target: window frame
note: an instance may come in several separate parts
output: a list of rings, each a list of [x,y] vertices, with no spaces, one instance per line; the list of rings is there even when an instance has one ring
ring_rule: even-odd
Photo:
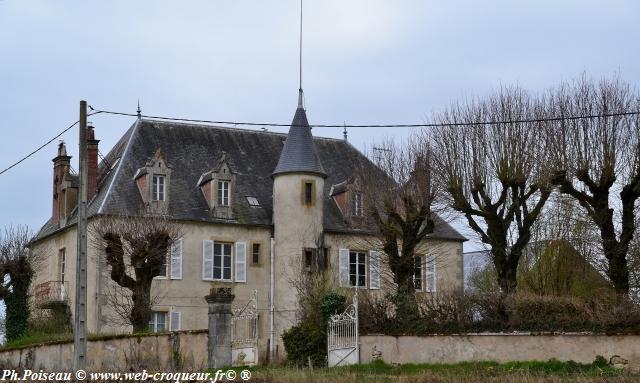
[[[227,180],[219,179],[217,182],[217,206],[226,207],[230,206],[230,197],[231,181]]]
[[[152,174],[152,193],[151,200],[155,202],[164,202],[166,199],[166,175],[162,174]]]
[[[61,284],[64,284],[66,280],[65,278],[66,276],[66,248],[61,248],[58,252],[58,274],[57,276]]]
[[[167,332],[168,330],[168,311],[154,310],[153,309],[151,319],[148,324],[148,329],[149,327],[150,332],[155,333]],[[160,313],[164,318],[163,327],[163,328],[160,332],[158,328],[159,321],[157,320]]]
[[[363,202],[363,193],[359,191],[353,191],[352,193],[351,206],[351,212],[352,216],[357,217],[361,217],[364,215]]]
[[[413,279],[414,289],[417,291],[424,291],[425,289],[424,282],[425,284],[425,270],[426,266],[425,261],[425,256],[421,255],[414,255],[414,264]],[[419,282],[419,287],[418,285]]]
[[[253,266],[257,266],[261,265],[262,253],[262,243],[260,242],[254,242],[252,243],[251,244],[251,265]],[[256,259],[256,251],[255,246],[258,246],[257,258],[257,262]]]
[[[367,258],[367,252],[358,250],[349,250],[348,269],[348,276],[349,286],[353,288],[367,288],[367,282],[368,274],[367,269],[368,265]],[[353,285],[352,279],[352,275],[355,276],[356,283]],[[355,255],[356,263],[352,262],[352,255]],[[355,265],[355,274],[352,273],[352,265]],[[362,276],[360,273],[360,266],[364,270]],[[362,262],[359,262],[359,257],[362,256]],[[362,284],[359,284],[360,278],[362,278]]]
[[[234,261],[234,243],[225,242],[221,242],[215,241],[213,245],[213,253],[212,276],[212,281],[233,282],[234,280],[234,267],[233,269]],[[221,254],[216,254],[216,246],[222,250],[225,246],[229,246],[230,250],[230,254],[228,255],[223,253]],[[220,271],[220,277],[216,279],[216,258],[220,258],[220,266],[217,267]],[[225,257],[229,257],[229,267],[224,266],[224,261]],[[228,267],[229,273],[229,278],[224,278],[225,271]]]

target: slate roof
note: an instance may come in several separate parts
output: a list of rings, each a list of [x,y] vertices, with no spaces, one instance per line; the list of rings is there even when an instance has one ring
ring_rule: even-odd
[[[298,106],[295,113],[285,144],[276,167],[272,175],[288,173],[308,173],[317,174],[325,177],[326,175],[321,162],[318,159],[314,145],[314,141],[307,118],[305,110],[302,105],[302,90],[300,90]]]
[[[99,172],[99,192],[88,204],[88,216],[99,214],[133,215],[139,212],[143,202],[133,178],[136,171],[147,163],[159,148],[168,164],[172,169],[171,179],[168,186],[169,200],[168,212],[171,217],[180,220],[233,224],[272,226],[272,197],[273,183],[272,174],[281,160],[287,134],[175,122],[164,122],[139,118],[101,162]],[[330,186],[343,182],[362,166],[374,166],[365,156],[345,140],[339,139],[312,137],[312,143],[315,148],[317,159],[322,165],[319,171],[326,172],[324,208],[324,223],[326,231],[337,232],[358,232],[347,223],[329,193]],[[237,179],[234,194],[234,220],[228,220],[214,217],[197,184],[201,176],[215,167],[223,151],[231,162]],[[467,240],[441,219],[431,237],[460,241]],[[49,220],[39,232],[36,241],[62,229],[55,226]],[[259,201],[260,207],[250,206],[246,197],[255,197]],[[67,225],[76,224],[76,216],[71,216]]]

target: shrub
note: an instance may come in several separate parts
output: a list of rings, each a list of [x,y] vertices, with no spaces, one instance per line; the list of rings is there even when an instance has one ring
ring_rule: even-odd
[[[360,312],[361,332],[366,333],[382,333],[390,335],[412,335],[447,334],[477,332],[512,332],[516,331],[529,332],[591,332],[640,334],[640,307],[630,302],[621,303],[606,299],[547,296],[524,294],[515,294],[508,296],[497,294],[468,295],[462,294],[440,295],[423,297],[419,300],[420,318],[409,323],[394,317],[394,306],[386,299],[374,299],[364,300]]]

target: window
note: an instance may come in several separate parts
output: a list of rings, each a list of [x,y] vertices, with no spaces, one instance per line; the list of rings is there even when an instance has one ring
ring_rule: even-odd
[[[213,280],[232,280],[232,268],[231,264],[232,260],[232,245],[227,243],[214,243],[213,270]]]
[[[308,205],[312,204],[313,202],[313,183],[311,182],[305,182],[304,185],[304,203]]]
[[[221,206],[229,206],[229,181],[218,181],[218,205]]]
[[[260,205],[256,197],[247,196],[246,199],[250,206],[255,207],[259,207]]]
[[[61,284],[64,284],[65,280],[66,258],[66,249],[63,248],[59,250],[58,261],[58,270],[59,280]]]
[[[260,258],[261,248],[259,243],[254,243],[252,246],[252,264],[254,265],[258,265],[260,262]]]
[[[149,331],[154,332],[162,332],[166,331],[167,313],[158,311],[153,311],[151,317],[149,324]]]
[[[436,267],[435,256],[431,256],[427,258],[425,265],[426,272],[425,273],[425,291],[430,292],[436,292],[436,282],[437,284],[436,275]]]
[[[415,256],[414,259],[414,270],[413,281],[415,290],[422,290],[422,283],[423,285],[422,276],[422,269],[423,257],[421,256]]]
[[[349,253],[349,281],[351,286],[358,287],[364,287],[366,284],[366,270],[365,263],[366,257],[364,252],[353,252],[353,251]]]
[[[306,249],[305,251],[304,249],[304,268],[307,273],[311,273],[314,269],[313,265],[314,261],[314,254],[313,250]]]
[[[168,265],[168,254],[165,254],[164,258],[163,256],[163,260],[162,267],[159,273],[156,277],[161,279],[167,277]]]
[[[352,215],[355,216],[362,216],[363,214],[363,196],[361,192],[353,192],[352,195]]]
[[[153,189],[152,190],[152,201],[165,201],[165,175],[153,175],[152,184]]]

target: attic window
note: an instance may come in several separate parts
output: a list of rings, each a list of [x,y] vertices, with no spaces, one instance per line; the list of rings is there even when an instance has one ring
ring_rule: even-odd
[[[228,181],[218,181],[218,205],[221,206],[229,206],[229,188],[230,182]]]
[[[363,215],[363,196],[361,192],[353,192],[352,195],[352,215],[354,216],[358,216],[358,217]]]
[[[152,201],[164,201],[165,197],[165,175],[153,175],[152,196]]]
[[[250,206],[259,207],[260,205],[256,197],[248,196],[246,198]]]

